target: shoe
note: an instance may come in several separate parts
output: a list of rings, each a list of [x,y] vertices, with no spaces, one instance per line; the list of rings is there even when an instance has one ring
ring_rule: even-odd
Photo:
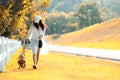
[[[33,64],[33,69],[37,69],[38,68],[34,65]]]

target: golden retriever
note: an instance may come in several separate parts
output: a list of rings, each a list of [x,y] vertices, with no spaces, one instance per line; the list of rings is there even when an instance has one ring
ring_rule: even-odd
[[[19,69],[22,68],[24,68],[22,69],[26,68],[26,60],[25,49],[23,47],[23,51],[19,54],[18,61]]]

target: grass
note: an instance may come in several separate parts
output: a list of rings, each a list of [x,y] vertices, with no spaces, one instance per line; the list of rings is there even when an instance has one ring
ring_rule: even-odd
[[[115,42],[111,41],[106,41],[102,42],[94,42],[88,43],[90,42],[86,43],[88,42],[84,43],[86,42],[80,43],[82,42],[78,43],[68,44],[69,46],[80,47],[94,48],[105,49],[119,50],[120,50],[120,44],[119,46],[120,42],[120,41],[116,42],[118,41]]]
[[[53,41],[53,44],[67,46],[83,47],[97,48],[110,49],[120,50],[120,44],[119,46],[120,42],[120,18],[116,18],[118,19],[114,19],[110,21],[101,23],[102,24],[98,24],[92,25],[81,30],[72,32],[71,33],[67,33],[62,35],[57,39]]]
[[[38,69],[36,70],[32,69],[32,63],[33,65],[32,59],[32,55],[31,51],[27,50],[26,49],[27,61],[27,65],[26,69],[18,69],[17,59],[19,52],[20,54],[21,49],[19,49],[11,58],[11,59],[9,63],[6,67],[6,69],[5,73],[0,73],[0,78],[3,80],[119,80],[120,78],[119,73],[120,75],[120,63],[112,62],[107,61],[109,60],[103,59],[97,59],[92,57],[88,57],[80,56],[70,55],[59,53],[53,52],[49,52],[49,54],[40,56],[40,60],[38,65]]]

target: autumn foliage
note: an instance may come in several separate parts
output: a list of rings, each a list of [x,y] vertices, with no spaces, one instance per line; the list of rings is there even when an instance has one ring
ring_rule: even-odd
[[[27,31],[30,26],[34,16],[40,14],[38,15],[43,15],[46,11],[45,12],[45,8],[49,7],[50,4],[52,0],[38,0],[38,2],[35,1],[37,0],[12,0],[7,6],[5,5],[1,5],[0,8],[0,35],[3,36],[13,38],[11,37],[17,38],[19,37],[20,39],[25,37],[25,36],[27,33]]]

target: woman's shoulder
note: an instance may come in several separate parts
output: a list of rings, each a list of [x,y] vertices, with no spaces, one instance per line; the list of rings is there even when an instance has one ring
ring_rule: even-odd
[[[33,25],[31,25],[31,29],[35,29],[35,26]]]

